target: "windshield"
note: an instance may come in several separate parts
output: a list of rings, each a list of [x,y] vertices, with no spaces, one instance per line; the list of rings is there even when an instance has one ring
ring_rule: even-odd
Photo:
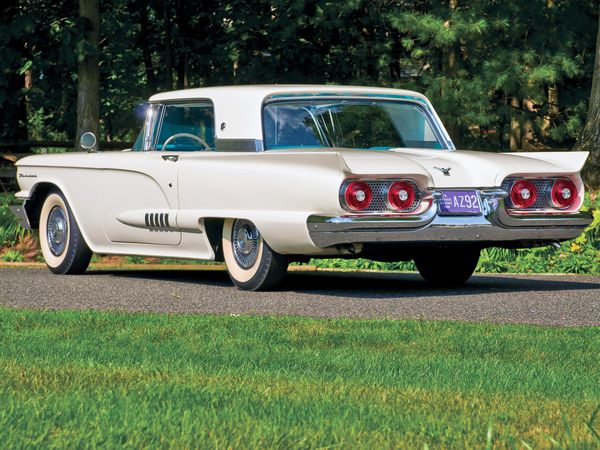
[[[383,100],[323,100],[285,101],[266,104],[264,108],[263,123],[266,150],[305,147],[339,147],[361,149],[383,150],[400,147],[442,149],[443,145],[437,135],[424,108],[415,103]]]

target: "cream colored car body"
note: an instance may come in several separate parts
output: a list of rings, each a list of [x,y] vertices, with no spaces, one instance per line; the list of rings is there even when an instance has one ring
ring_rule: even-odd
[[[579,196],[583,196],[583,188],[579,173],[587,157],[584,152],[498,154],[455,150],[451,140],[428,100],[420,94],[410,91],[363,87],[311,86],[247,86],[195,89],[158,94],[149,99],[151,103],[209,100],[214,106],[216,140],[229,151],[174,152],[168,151],[139,151],[51,154],[27,157],[18,162],[19,198],[30,201],[29,220],[35,224],[34,198],[37,190],[54,186],[62,191],[89,247],[96,253],[214,260],[216,252],[205,223],[213,219],[237,218],[252,221],[271,248],[280,254],[325,256],[348,252],[344,246],[318,244],[310,233],[310,217],[347,217],[352,215],[340,205],[340,185],[348,178],[412,178],[426,191],[451,188],[497,189],[506,177],[516,175],[570,177],[578,187]],[[266,99],[291,95],[325,95],[389,96],[419,103],[429,110],[448,149],[444,150],[406,149],[375,151],[337,149],[297,149],[262,151],[262,108]],[[554,238],[550,235],[527,237],[537,242],[559,241],[569,237],[562,234]],[[440,168],[452,167],[451,176],[444,175]],[[580,201],[575,209],[563,212],[563,216],[577,213]],[[448,226],[468,226],[457,222]],[[249,142],[255,151],[247,151]]]

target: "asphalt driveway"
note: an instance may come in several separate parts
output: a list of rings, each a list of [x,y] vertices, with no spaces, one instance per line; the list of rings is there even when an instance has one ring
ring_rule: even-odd
[[[412,318],[519,323],[560,326],[600,325],[600,277],[561,275],[476,275],[464,286],[451,289],[431,288],[415,274],[315,271],[291,272],[283,289],[273,292],[243,292],[233,287],[224,270],[200,268],[196,270],[96,270],[80,276],[56,276],[43,268],[0,268],[0,305],[17,308],[56,309],[87,309],[176,313],[278,315],[306,316],[327,318],[340,317],[365,318]]]

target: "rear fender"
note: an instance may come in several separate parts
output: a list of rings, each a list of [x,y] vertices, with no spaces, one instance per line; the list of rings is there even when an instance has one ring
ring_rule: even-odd
[[[559,167],[564,170],[565,173],[575,174],[581,171],[589,155],[589,152],[578,151],[574,152],[535,152],[513,153],[506,153],[504,154],[516,155],[521,157],[525,157],[549,163]]]

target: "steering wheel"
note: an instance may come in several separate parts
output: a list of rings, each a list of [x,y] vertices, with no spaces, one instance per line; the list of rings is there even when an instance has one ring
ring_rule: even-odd
[[[168,144],[180,137],[183,137],[190,138],[196,141],[201,144],[204,148],[204,150],[208,150],[210,151],[212,150],[210,146],[201,138],[198,136],[188,133],[177,133],[167,138],[163,144],[163,151],[166,150]]]

